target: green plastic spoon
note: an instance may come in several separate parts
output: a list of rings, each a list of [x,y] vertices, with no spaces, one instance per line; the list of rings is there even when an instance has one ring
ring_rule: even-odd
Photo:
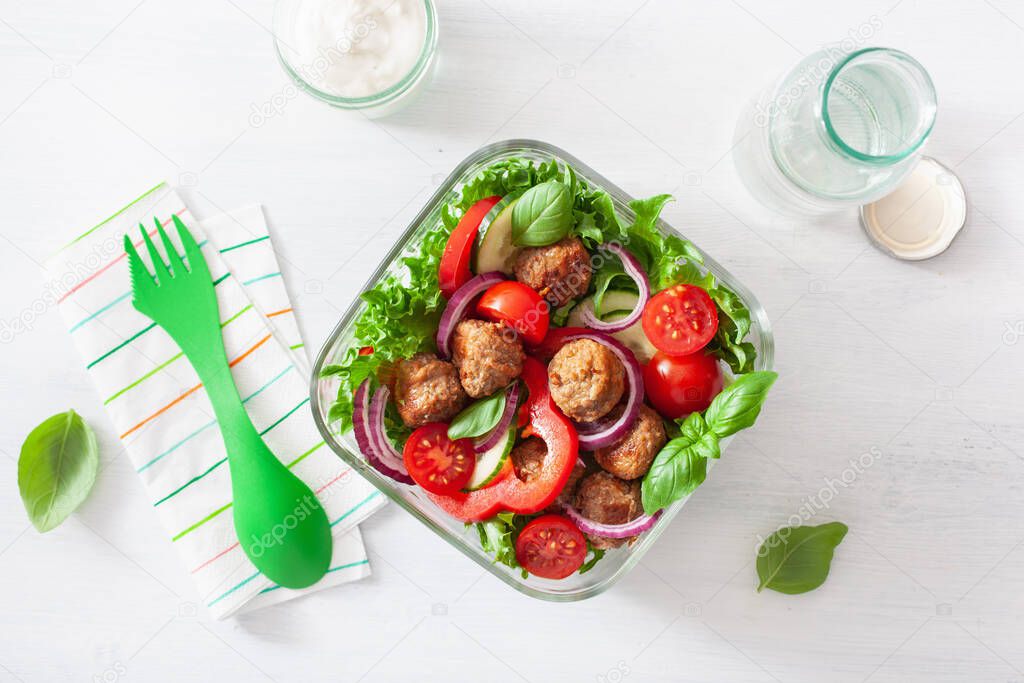
[[[187,268],[157,219],[157,229],[170,263],[166,263],[141,223],[140,230],[156,272],[151,276],[127,233],[123,240],[129,261],[134,307],[164,329],[176,342],[197,373],[211,400],[227,451],[232,486],[234,526],[241,546],[254,565],[269,579],[289,589],[310,586],[326,574],[332,554],[332,539],[328,519],[314,493],[269,450],[248,416],[234,383],[223,343],[216,295],[206,261],[190,232],[175,215],[174,221],[188,260]]]

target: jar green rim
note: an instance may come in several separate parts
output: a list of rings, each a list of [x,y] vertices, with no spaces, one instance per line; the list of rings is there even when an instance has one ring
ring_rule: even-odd
[[[823,87],[821,102],[821,116],[828,138],[843,152],[861,161],[883,164],[895,163],[903,160],[916,152],[928,138],[934,126],[936,118],[935,93],[934,85],[929,74],[917,60],[902,51],[879,47],[870,47],[853,52],[848,55],[833,68]],[[867,54],[877,52],[888,53],[908,62],[923,78],[931,95],[932,102],[930,120],[916,139],[897,154],[885,155],[870,155],[853,148],[844,141],[833,126],[828,110],[829,95],[833,84],[839,73],[853,61]]]
[[[334,106],[345,109],[362,109],[386,104],[399,97],[411,88],[427,71],[436,52],[438,38],[436,10],[432,0],[423,0],[426,16],[426,28],[424,42],[417,61],[406,75],[396,83],[388,88],[372,95],[354,98],[344,97],[324,92],[303,79],[285,58],[278,35],[278,10],[291,0],[278,0],[275,10],[273,38],[278,59],[288,76],[300,87],[313,96]]]

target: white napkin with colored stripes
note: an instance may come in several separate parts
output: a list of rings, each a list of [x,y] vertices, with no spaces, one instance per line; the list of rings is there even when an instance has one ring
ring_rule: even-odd
[[[59,307],[115,427],[146,488],[169,541],[175,545],[196,582],[201,600],[217,618],[296,597],[325,587],[365,577],[371,572],[357,524],[385,503],[385,498],[341,461],[322,441],[310,413],[308,387],[310,367],[261,209],[256,206],[198,222],[172,188],[161,183],[65,247],[47,262],[47,271],[60,295]],[[122,241],[126,232],[139,244],[138,223],[155,234],[154,216],[161,221],[177,245],[171,214],[178,215],[199,242],[215,282],[225,346],[238,390],[254,423],[272,451],[315,491],[332,524],[334,547],[329,573],[318,584],[303,590],[280,589],[255,569],[240,547],[232,524],[230,479],[225,450],[211,405],[194,371],[168,334],[132,307],[130,281]]]

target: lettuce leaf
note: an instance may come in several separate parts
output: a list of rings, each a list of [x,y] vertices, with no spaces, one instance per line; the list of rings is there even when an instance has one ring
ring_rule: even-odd
[[[445,304],[438,283],[438,267],[447,241],[462,215],[478,200],[493,195],[503,196],[522,191],[542,182],[562,179],[563,175],[554,159],[538,164],[523,159],[513,158],[492,164],[463,186],[455,200],[442,206],[440,223],[425,233],[417,249],[401,258],[402,267],[360,296],[366,305],[354,324],[355,341],[338,363],[327,366],[321,372],[321,377],[337,377],[340,382],[337,399],[327,414],[332,422],[337,421],[342,432],[352,429],[353,396],[356,389],[367,378],[375,379],[379,372],[395,362],[421,352],[435,350],[434,336]],[[359,356],[359,347],[373,346],[373,354]]]

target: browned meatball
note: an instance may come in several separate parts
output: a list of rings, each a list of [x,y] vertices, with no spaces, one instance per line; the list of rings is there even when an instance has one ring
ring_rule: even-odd
[[[487,396],[504,387],[521,374],[525,356],[521,343],[510,329],[500,324],[476,320],[463,320],[456,327],[453,339],[453,362],[458,371],[463,387],[468,395],[475,398]]]
[[[597,449],[594,453],[595,459],[602,468],[621,479],[630,480],[643,476],[648,470],[654,458],[665,444],[667,439],[662,418],[654,411],[645,405],[641,405],[639,413],[632,427],[620,441],[607,447]],[[625,406],[617,406],[613,414],[620,414]]]
[[[586,518],[600,524],[623,524],[643,515],[640,481],[625,481],[605,472],[598,472],[587,476],[578,484],[575,497],[575,508]],[[586,535],[592,546],[597,549],[608,549],[618,547],[637,538],[615,539]]]
[[[617,357],[605,346],[589,339],[577,339],[566,344],[555,354],[548,366],[549,385],[553,400],[567,416],[581,422],[591,422],[599,419],[609,413],[621,399],[625,386],[625,369]]]
[[[528,482],[542,471],[544,459],[547,455],[547,447],[542,439],[535,437],[530,437],[515,447],[510,454],[515,474],[521,481]],[[552,509],[556,509],[565,504],[572,504],[577,484],[586,472],[586,468],[581,462],[577,461],[563,489],[557,498]]]
[[[454,366],[428,353],[422,353],[397,364],[394,394],[398,411],[404,423],[412,429],[431,422],[447,422],[463,408],[467,397],[461,386]]]
[[[523,482],[528,482],[542,471],[544,460],[547,454],[547,446],[541,438],[531,437],[514,447],[510,455],[516,476]]]
[[[590,284],[592,272],[589,255],[581,241],[575,237],[567,237],[554,244],[542,247],[532,247],[521,250],[517,256],[514,268],[516,278],[537,291],[556,309],[569,301],[580,296],[586,292]]]

